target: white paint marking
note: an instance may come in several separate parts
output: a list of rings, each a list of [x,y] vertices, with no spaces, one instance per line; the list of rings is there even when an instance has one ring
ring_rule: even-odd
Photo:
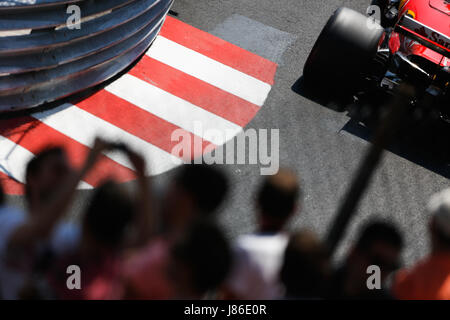
[[[135,105],[140,108],[153,114],[189,132],[194,133],[206,139],[205,133],[211,130],[217,130],[221,132],[231,132],[235,135],[242,131],[242,127],[186,101],[154,86],[136,77],[126,74],[116,81],[104,89],[111,93]],[[215,137],[214,141],[210,141],[217,145],[223,145],[226,141],[224,133],[223,135]],[[203,130],[202,132],[196,132],[195,124],[201,121]]]
[[[270,85],[266,83],[241,72],[194,51],[166,38],[158,36],[147,53],[148,56],[183,72],[197,78],[259,106],[263,105],[271,89]]]
[[[47,125],[86,146],[90,147],[97,136],[103,137],[109,141],[122,142],[126,144],[132,148],[141,152],[148,162],[149,166],[149,173],[153,175],[162,173],[173,168],[182,163],[182,160],[131,134],[73,105],[65,104],[54,109],[32,114],[32,116],[43,122]],[[105,155],[123,166],[133,169],[127,158],[123,154],[116,152],[110,152]]]
[[[25,175],[27,163],[33,158],[34,158],[34,154],[18,144],[17,144],[5,137],[0,135],[0,170],[12,178],[22,183],[25,183]],[[82,180],[78,186],[79,189],[93,189],[92,185],[89,184],[83,181]]]
[[[22,183],[26,182],[25,181],[25,171],[27,163],[35,156],[31,152],[21,146],[17,144],[5,137],[0,135],[0,150],[1,154],[0,159],[0,170],[14,179]]]

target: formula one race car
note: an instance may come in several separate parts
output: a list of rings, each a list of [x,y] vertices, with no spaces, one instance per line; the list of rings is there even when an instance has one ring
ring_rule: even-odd
[[[416,94],[411,99],[411,105],[436,111],[443,120],[450,122],[450,0],[374,0],[368,10],[369,15],[375,12],[380,13],[380,18],[364,15],[348,8],[340,8],[331,17],[318,38],[304,66],[304,79],[306,83],[322,90],[326,89],[336,92],[360,92],[366,90],[379,90],[392,93],[402,81],[414,86]]]

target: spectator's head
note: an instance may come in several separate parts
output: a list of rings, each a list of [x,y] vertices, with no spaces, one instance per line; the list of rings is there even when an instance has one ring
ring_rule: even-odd
[[[135,209],[132,198],[126,190],[121,186],[114,182],[108,181],[95,190],[93,197],[85,214],[82,222],[84,239],[92,249],[104,251],[108,252],[119,248],[123,242],[128,227],[134,217]]]
[[[355,246],[351,252],[346,262],[348,276],[354,287],[360,286],[360,289],[366,289],[367,272],[367,268],[372,265],[377,265],[380,269],[380,277],[382,284],[389,275],[399,267],[401,258],[401,253],[403,246],[403,237],[395,226],[383,221],[372,221],[364,226],[360,234]]]
[[[257,207],[259,214],[259,221],[260,231],[265,232],[278,232],[282,230],[289,219],[297,209],[298,198],[300,193],[300,187],[296,175],[292,172],[286,169],[281,169],[278,173],[272,176],[267,177],[263,183],[257,195]]]
[[[44,201],[53,196],[54,192],[58,189],[61,184],[67,177],[71,170],[66,153],[61,147],[52,147],[39,152],[28,164],[26,170],[26,184],[25,191],[27,200],[31,206],[37,201]]]
[[[176,175],[167,192],[163,210],[165,222],[169,228],[181,229],[193,220],[199,217],[208,217],[215,213],[225,197],[228,190],[228,182],[224,174],[215,167],[201,164],[201,165],[194,164],[192,165],[185,165],[180,168]]]
[[[218,288],[223,282],[228,274],[231,267],[232,257],[230,246],[222,231],[212,223],[204,221],[197,221],[191,225],[172,247],[171,252],[171,261],[168,270],[169,278],[174,285],[177,297],[175,298],[200,298],[205,295],[208,291]]]
[[[286,249],[283,263],[281,271],[281,280],[285,287],[287,296],[293,298],[317,298],[322,296],[325,284],[330,274],[330,267],[327,253],[325,248],[314,233],[307,231],[300,231],[292,236]]]
[[[434,195],[430,200],[427,207],[428,211],[432,216],[430,225],[432,246],[434,251],[450,251],[450,188]]]

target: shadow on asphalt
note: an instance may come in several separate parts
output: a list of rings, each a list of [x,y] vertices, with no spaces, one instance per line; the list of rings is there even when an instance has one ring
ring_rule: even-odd
[[[320,92],[319,88],[312,89],[306,85],[303,75],[295,82],[291,88],[296,93],[301,95],[306,98],[330,109],[339,112],[345,111],[345,106],[350,102],[348,97],[340,96],[326,92]]]
[[[447,178],[450,179],[450,124],[445,123],[433,114],[424,115],[418,114],[417,111],[405,117],[405,121],[400,125],[397,135],[387,149],[389,151],[405,159]],[[387,102],[386,97],[377,96],[368,98],[371,102],[370,107],[364,103],[355,104],[352,97],[341,96],[337,94],[320,92],[316,89],[313,90],[306,85],[303,76],[296,81],[292,87],[293,91],[302,96],[323,106],[336,112],[346,113],[350,120],[341,129],[366,141],[370,141],[375,129],[379,123],[380,115],[384,112],[383,107]]]

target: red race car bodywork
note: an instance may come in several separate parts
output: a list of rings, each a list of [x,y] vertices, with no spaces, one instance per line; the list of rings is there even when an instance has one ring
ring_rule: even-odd
[[[423,57],[438,65],[444,66],[450,66],[450,58],[448,58],[450,51],[450,2],[443,0],[410,0],[400,2],[399,14],[400,20],[396,29],[400,34],[396,32],[392,33],[389,44],[392,53],[400,51],[407,55],[415,55]]]
[[[329,84],[327,90],[336,93],[358,96],[358,101],[371,101],[367,97],[380,95],[380,93],[395,94],[395,90],[402,82],[414,86],[414,94],[411,98],[411,107],[436,111],[443,120],[450,123],[450,0],[372,0],[366,15],[348,8],[341,7],[331,16],[316,41],[304,66],[304,77],[311,87],[324,87],[322,79],[327,79]],[[378,20],[377,13],[381,14]]]

